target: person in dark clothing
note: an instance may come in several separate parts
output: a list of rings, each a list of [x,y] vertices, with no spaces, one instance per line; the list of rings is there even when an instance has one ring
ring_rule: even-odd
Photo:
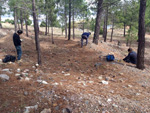
[[[128,56],[126,56],[123,60],[126,62],[136,64],[137,62],[137,53],[132,50],[132,48],[129,48],[128,51],[128,53],[129,51]]]
[[[81,47],[83,47],[83,40],[86,40],[86,46],[88,43],[89,34],[90,35],[92,34],[89,32],[84,32],[81,36]]]
[[[20,35],[24,32],[22,30],[18,30],[16,34],[15,32],[13,35],[13,42],[17,52],[17,60],[19,61],[21,59],[22,53],[21,44]]]

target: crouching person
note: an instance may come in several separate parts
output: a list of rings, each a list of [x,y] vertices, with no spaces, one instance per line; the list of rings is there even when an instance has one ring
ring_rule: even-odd
[[[129,63],[136,64],[137,62],[137,53],[132,50],[132,48],[129,48],[128,51],[128,56],[127,56],[123,59],[124,61]]]
[[[13,35],[13,42],[17,52],[17,60],[20,61],[21,59],[22,53],[21,44],[20,35],[24,32],[22,30],[18,30],[16,34],[15,32]]]
[[[83,41],[86,40],[86,46],[88,43],[89,34],[90,35],[92,34],[89,32],[84,32],[81,36],[81,47],[83,47]]]

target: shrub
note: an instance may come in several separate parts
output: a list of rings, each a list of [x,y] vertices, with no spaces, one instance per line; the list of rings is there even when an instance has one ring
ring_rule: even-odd
[[[14,24],[14,20],[7,19],[6,18],[5,23],[7,22],[11,24]]]
[[[43,20],[40,25],[40,27],[46,27],[46,24]]]
[[[103,34],[103,30],[104,29],[100,28],[100,33],[98,34]]]
[[[31,25],[32,23],[32,22],[29,18],[27,21],[27,25]]]

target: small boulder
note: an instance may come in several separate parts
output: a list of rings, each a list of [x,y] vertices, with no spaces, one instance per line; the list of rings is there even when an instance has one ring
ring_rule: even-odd
[[[70,73],[66,73],[68,74],[63,74],[66,76],[70,76]]]
[[[106,81],[102,80],[101,83],[107,85],[108,85],[108,81]]]
[[[39,113],[51,113],[51,109],[44,109],[44,110]]]
[[[38,105],[34,105],[36,106],[31,106],[25,107],[25,109],[23,113],[29,113],[33,110],[36,110],[38,107]]]
[[[1,71],[10,72],[10,69],[4,69]]]
[[[21,70],[19,67],[17,70],[18,74]]]
[[[41,80],[37,80],[37,82],[44,84],[49,84],[45,81]]]
[[[4,74],[0,74],[0,79],[2,79],[4,81],[8,81],[10,77],[8,75]]]

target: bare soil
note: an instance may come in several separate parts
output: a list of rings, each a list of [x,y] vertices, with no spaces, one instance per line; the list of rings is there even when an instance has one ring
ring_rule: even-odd
[[[42,61],[42,65],[36,67],[37,59],[37,55],[34,41],[33,37],[34,33],[31,31],[29,32],[30,37],[26,37],[24,33],[21,37],[23,39],[22,46],[23,54],[21,63],[12,63],[0,64],[0,74],[6,74],[11,78],[7,81],[0,80],[0,113],[26,113],[25,107],[29,106],[33,106],[37,105],[39,108],[30,110],[30,113],[39,113],[46,108],[51,110],[51,113],[120,113],[150,113],[150,81],[149,60],[148,58],[145,67],[146,65],[146,70],[140,70],[134,67],[136,65],[128,64],[119,60],[124,58],[127,53],[127,48],[123,42],[121,46],[117,46],[117,42],[121,37],[115,37],[113,42],[101,42],[97,45],[93,44],[90,39],[88,46],[80,47],[80,39],[78,38],[69,41],[62,36],[55,36],[54,39],[55,44],[52,44],[50,36],[40,35],[40,41]],[[13,29],[3,29],[6,34],[1,35],[0,40],[0,59],[3,59],[6,54],[16,55],[15,48],[12,41]],[[113,52],[117,60],[113,62],[107,62],[104,57],[106,55]],[[147,59],[150,55],[148,52],[150,48],[147,48],[146,49],[146,53]],[[48,84],[39,83],[37,80],[42,80],[47,82]],[[22,73],[29,69],[28,75],[24,76]],[[147,39],[147,47],[148,47],[149,40],[150,35],[146,35]],[[11,71],[7,72],[3,71],[3,69],[8,69]],[[17,72],[18,67],[22,72]],[[21,76],[14,76],[17,74],[21,74]],[[103,83],[103,81],[107,82],[108,84]],[[135,50],[138,47],[134,47]]]

